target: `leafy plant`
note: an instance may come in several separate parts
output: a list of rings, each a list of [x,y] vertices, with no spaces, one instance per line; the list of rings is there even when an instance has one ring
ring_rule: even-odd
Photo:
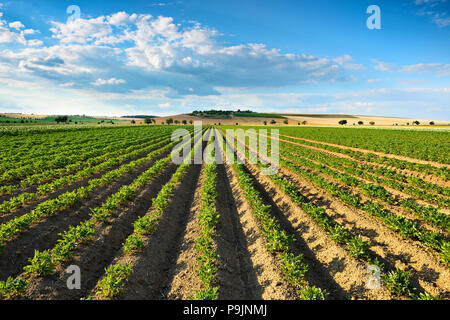
[[[0,281],[0,298],[11,299],[20,297],[24,295],[28,282],[23,279],[24,278],[19,277],[15,279],[11,278],[13,277],[8,277],[8,279],[4,282]]]
[[[105,269],[106,274],[104,278],[98,282],[98,286],[100,290],[95,293],[105,297],[112,298],[116,297],[122,294],[122,287],[123,283],[128,277],[131,273],[132,269],[131,265],[127,264],[123,265],[118,264],[112,265],[109,268]]]
[[[40,252],[36,249],[34,257],[29,259],[30,264],[24,267],[24,270],[29,274],[33,274],[37,276],[45,276],[53,273],[53,267],[54,265],[52,261],[51,251],[47,250]]]
[[[396,268],[398,269],[392,270],[387,273],[382,274],[382,279],[386,287],[393,293],[398,296],[408,296],[410,293],[410,273],[400,270],[402,269]]]

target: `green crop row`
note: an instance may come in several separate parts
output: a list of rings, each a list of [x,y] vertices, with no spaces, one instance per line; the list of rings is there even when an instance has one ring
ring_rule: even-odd
[[[112,167],[149,151],[167,144],[171,140],[169,138],[159,142],[136,150],[132,148],[133,151],[126,153],[121,156],[117,152],[115,157],[110,155],[107,160],[93,167],[88,167],[73,174],[64,176],[60,178],[39,186],[36,192],[32,193],[25,192],[6,201],[0,204],[0,215],[6,213],[10,213],[15,210],[24,206],[32,201],[37,199],[42,196],[52,193],[65,186],[82,179],[87,178],[92,175],[108,169]]]
[[[323,127],[319,128],[309,127],[302,128],[280,128],[280,134],[284,134],[301,138],[309,139],[353,147],[367,149],[388,154],[393,154],[442,163],[446,164],[450,163],[449,153],[450,154],[449,144],[444,143],[450,139],[449,131],[423,131],[378,129],[360,128],[329,128]]]
[[[155,158],[175,145],[177,142],[173,142],[163,147],[148,154],[147,156],[123,165],[117,169],[107,172],[101,178],[90,180],[87,187],[81,187],[71,192],[64,193],[56,198],[40,203],[35,209],[28,213],[0,225],[0,245],[3,245],[4,242],[11,239],[28,228],[32,224],[42,220],[63,210],[70,207],[84,199],[88,198],[91,193],[98,188],[118,179],[127,173],[131,172],[134,169]]]
[[[317,164],[305,158],[301,157],[297,154],[292,153],[288,151],[281,150],[280,154],[288,158],[296,161],[296,163],[312,169],[318,172],[324,173],[329,176],[334,178],[343,183],[344,185],[358,188],[365,194],[371,197],[379,199],[389,204],[396,204],[406,208],[420,218],[428,222],[432,225],[442,229],[446,231],[450,231],[450,217],[431,206],[424,206],[414,203],[415,204],[410,206],[411,200],[396,201],[392,194],[383,187],[379,185],[368,183],[364,181],[347,174],[333,170],[325,165],[335,166],[331,163],[327,162],[327,159],[322,158],[320,164]]]
[[[101,137],[100,142],[87,142],[81,145],[80,149],[73,148],[64,153],[56,153],[54,158],[47,156],[40,158],[34,158],[32,152],[28,152],[28,154],[22,156],[20,160],[14,162],[15,168],[3,172],[0,178],[0,182],[4,182],[13,181],[23,177],[29,176],[46,170],[62,168],[74,162],[85,160],[90,156],[95,154],[101,149],[116,144],[114,143],[125,137],[130,140],[136,139],[138,137],[124,136],[119,134],[119,136]],[[55,149],[58,151],[65,146]]]
[[[395,171],[381,167],[375,167],[367,164],[363,164],[344,158],[334,156],[296,145],[292,145],[288,143],[281,143],[281,149],[292,151],[305,157],[334,167],[349,173],[390,187],[417,197],[418,198],[434,203],[446,208],[450,207],[450,198],[443,197],[436,194],[431,194],[423,190],[411,186],[407,184],[411,180],[418,181],[422,181],[421,186],[427,186],[431,189],[447,194],[449,192],[446,187],[442,187],[431,183],[426,183],[421,179],[414,177],[408,177],[404,175],[396,173]],[[376,173],[386,178],[382,178],[373,174]],[[398,181],[401,181],[405,183],[399,183]]]
[[[390,157],[381,156],[371,153],[367,153],[359,151],[318,143],[312,142],[289,136],[283,136],[282,138],[295,142],[299,142],[303,144],[331,151],[348,155],[357,160],[387,165],[400,169],[406,169],[440,177],[447,182],[450,178],[450,171],[446,166],[438,167],[428,164],[417,163]]]
[[[280,159],[281,165],[299,174],[304,178],[328,192],[329,194],[338,198],[345,203],[351,206],[362,210],[378,218],[386,224],[391,229],[408,238],[422,242],[423,244],[439,253],[444,264],[450,264],[450,247],[447,242],[443,240],[443,235],[438,232],[433,232],[425,230],[416,223],[411,221],[404,217],[395,214],[386,210],[381,203],[372,203],[362,204],[357,196],[352,194],[345,189],[312,172],[300,168],[297,163],[298,157],[288,157],[292,162],[288,161],[284,159]]]
[[[123,142],[115,145],[111,145],[106,148],[93,151],[90,156],[85,158],[84,160],[69,164],[63,168],[46,170],[42,172],[31,175],[21,179],[19,184],[8,185],[0,187],[0,195],[5,195],[17,190],[22,187],[26,187],[49,180],[53,178],[59,177],[65,174],[75,172],[82,169],[93,166],[105,161],[123,154],[129,153],[136,150],[136,146],[140,150],[147,146],[154,144],[167,136],[165,135],[161,136],[155,136],[150,139],[148,138],[137,140],[134,139],[130,141]]]
[[[217,300],[219,287],[216,285],[217,262],[218,256],[214,247],[214,238],[220,215],[216,210],[215,202],[217,195],[216,185],[217,175],[217,168],[215,163],[205,165],[204,172],[205,177],[202,182],[201,195],[201,206],[199,220],[199,224],[201,227],[201,235],[196,239],[194,248],[199,254],[198,258],[199,266],[196,271],[204,288],[195,292],[195,296],[190,298],[197,300]],[[210,144],[214,136],[210,135]],[[211,155],[214,156],[214,148]]]
[[[143,187],[168,165],[171,159],[172,152],[166,157],[158,161],[150,168],[133,181],[131,185],[124,186],[116,193],[108,198],[100,207],[93,210],[92,218],[75,227],[71,226],[68,231],[59,234],[61,237],[53,249],[40,252],[36,250],[33,258],[29,259],[30,264],[24,267],[25,273],[42,277],[53,273],[55,265],[70,260],[74,254],[75,249],[81,244],[91,239],[96,234],[95,221],[99,220],[103,222],[115,212],[119,206],[133,199],[138,189]],[[114,289],[121,284],[124,279],[123,272],[128,269],[131,273],[131,267],[127,266],[118,267],[112,266],[106,272],[106,276],[99,285],[107,296],[115,293]],[[8,281],[4,283],[0,282],[0,286],[5,287],[3,297],[8,298],[19,295],[21,292],[13,292],[14,286],[9,285],[6,289]],[[187,165],[182,164],[183,168],[174,175],[176,179],[180,179],[180,174],[186,171]],[[16,280],[9,279],[9,282],[13,281],[23,283],[23,279],[19,277]],[[175,152],[183,147],[173,151]],[[118,277],[119,274],[123,276]],[[113,279],[117,282],[112,281]]]

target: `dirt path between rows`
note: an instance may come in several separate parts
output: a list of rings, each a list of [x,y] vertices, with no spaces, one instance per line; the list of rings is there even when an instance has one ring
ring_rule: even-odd
[[[433,226],[428,222],[415,215],[414,213],[410,212],[397,203],[390,204],[380,199],[363,194],[359,188],[351,186],[345,185],[339,180],[324,173],[315,171],[315,170],[303,165],[292,162],[289,158],[282,156],[285,160],[293,163],[298,167],[320,176],[350,192],[351,194],[356,195],[363,201],[375,202],[376,201],[382,203],[388,210],[405,217],[417,223],[426,229],[432,231],[438,231],[444,234],[448,237],[449,236],[447,231],[437,227]],[[412,199],[419,204],[428,206],[430,205],[436,208],[439,206],[423,201],[419,201],[412,196],[391,188],[382,185],[386,190],[392,194],[393,198],[397,201]],[[344,171],[331,167],[317,161],[308,159],[299,154],[292,153],[294,156],[306,159],[316,164],[322,164],[337,172],[347,174],[366,183],[373,184],[374,182],[362,178],[358,176],[349,174]],[[450,214],[450,209],[439,209],[439,211],[446,214]],[[376,183],[374,184],[381,185]]]
[[[200,175],[200,177],[195,187],[195,192],[193,201],[189,210],[189,214],[187,224],[179,250],[179,254],[175,265],[170,270],[172,280],[168,292],[164,295],[169,299],[176,299],[185,300],[195,296],[195,292],[202,289],[202,284],[196,272],[198,265],[197,257],[198,258],[199,254],[195,247],[195,241],[201,234],[200,216],[201,212],[201,190],[205,176],[205,166],[203,163]]]
[[[261,300],[263,288],[259,285],[256,271],[252,264],[251,255],[248,245],[248,240],[239,219],[239,215],[230,184],[226,169],[224,165],[217,165],[217,184],[218,196],[216,200],[216,206],[217,210],[220,215],[220,223],[217,229],[217,235],[215,238],[217,245],[217,252],[219,256],[218,264],[219,266],[218,274],[219,292],[219,300]]]
[[[239,184],[235,172],[227,163],[225,166],[233,197],[236,204],[239,219],[239,223],[245,235],[247,248],[250,253],[250,257],[256,277],[258,285],[254,284],[249,289],[255,293],[260,294],[261,298],[265,300],[291,300],[296,299],[296,296],[284,278],[279,263],[274,255],[273,255],[266,249],[265,244],[264,236],[262,232],[259,228],[259,224],[252,215],[252,209],[245,198]]]
[[[54,199],[63,194],[67,192],[71,192],[76,189],[83,187],[88,186],[90,180],[96,179],[111,171],[115,170],[122,166],[131,162],[145,157],[151,152],[156,150],[158,148],[155,148],[148,151],[137,156],[115,165],[107,169],[101,171],[83,179],[75,181],[57,190],[46,195],[41,196],[27,204],[23,207],[8,213],[0,216],[0,224],[6,223],[8,221],[25,214],[28,213],[37,207],[39,204],[48,200]],[[163,152],[154,159],[159,159],[165,156],[167,156],[168,152]],[[7,202],[11,197],[6,200]]]
[[[272,207],[272,213],[280,223],[283,229],[289,234],[293,234],[296,240],[293,245],[294,254],[303,254],[304,258],[310,269],[307,274],[310,284],[327,290],[330,294],[329,299],[347,300],[352,299],[391,299],[391,294],[384,288],[377,290],[368,290],[365,285],[368,278],[367,265],[354,258],[342,247],[332,241],[324,230],[286,195],[282,191],[278,186],[274,184],[268,176],[264,175],[256,165],[251,164],[246,161],[246,168],[251,175],[259,191],[266,203]]]

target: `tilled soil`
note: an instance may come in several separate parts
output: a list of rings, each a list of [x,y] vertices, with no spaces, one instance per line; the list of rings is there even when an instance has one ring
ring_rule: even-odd
[[[169,299],[188,299],[195,296],[195,292],[202,289],[202,284],[196,272],[198,265],[197,258],[200,256],[195,248],[195,240],[200,237],[201,233],[200,217],[201,211],[201,189],[205,178],[204,165],[203,165],[200,177],[195,188],[194,198],[191,206],[188,219],[181,244],[178,250],[179,252],[176,263],[170,270],[172,280],[170,284],[168,292],[164,295]]]

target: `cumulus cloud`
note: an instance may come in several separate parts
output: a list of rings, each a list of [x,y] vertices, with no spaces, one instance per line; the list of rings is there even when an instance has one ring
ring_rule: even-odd
[[[166,91],[167,97],[176,98],[188,95],[206,96],[220,94],[216,87],[242,88],[253,88],[280,87],[310,83],[355,81],[351,72],[361,70],[362,66],[354,63],[352,57],[348,55],[332,58],[300,54],[284,53],[277,49],[258,43],[239,44],[230,46],[221,42],[219,32],[198,23],[184,27],[176,23],[172,17],[154,17],[149,14],[119,12],[106,16],[102,16],[65,22],[52,21],[50,30],[57,43],[47,47],[39,40],[25,40],[24,34],[33,34],[32,29],[26,29],[18,33],[3,33],[3,41],[13,41],[12,37],[35,49],[27,48],[21,51],[7,52],[2,57],[24,72],[56,81],[60,84],[76,82],[78,88],[95,86],[100,90],[117,90],[121,92],[153,88]],[[57,57],[65,62],[57,66],[43,65],[35,62]],[[111,86],[118,83],[97,82],[103,79],[122,79],[121,86]]]
[[[2,19],[4,13],[0,12],[0,43],[18,43],[27,46],[27,45],[32,46],[41,45],[42,41],[35,39],[27,40],[24,36],[36,33],[38,32],[32,29],[21,30],[25,28],[21,21],[16,21],[8,23],[6,20]]]

